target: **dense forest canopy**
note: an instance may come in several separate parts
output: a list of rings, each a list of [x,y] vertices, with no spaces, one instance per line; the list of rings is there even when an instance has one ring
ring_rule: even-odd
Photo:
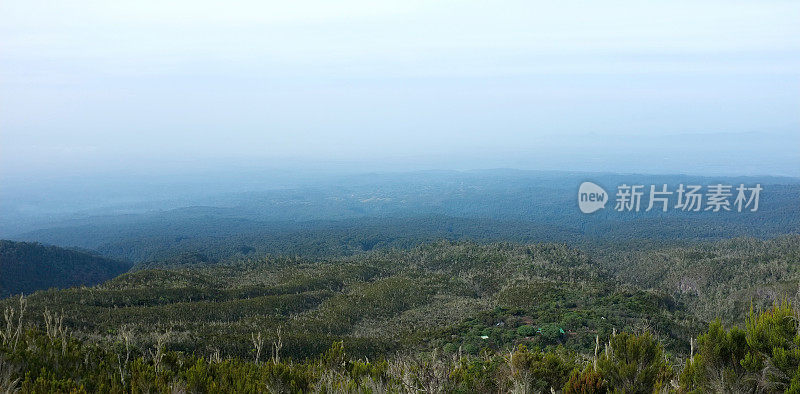
[[[125,272],[130,268],[131,264],[80,251],[64,249],[52,246],[46,246],[35,243],[19,242],[0,240],[0,297],[23,293],[29,294],[37,290],[54,287],[63,288],[84,285],[95,285]]]
[[[675,243],[726,239],[741,236],[768,238],[800,231],[800,207],[796,202],[800,189],[800,180],[793,178],[746,178],[599,174],[496,170],[464,172],[427,172],[404,174],[375,174],[338,178],[334,181],[304,187],[221,194],[195,200],[180,208],[166,208],[168,204],[139,206],[113,206],[93,213],[81,211],[65,219],[39,223],[34,231],[7,234],[11,239],[95,250],[105,256],[139,263],[175,259],[186,253],[200,253],[212,260],[224,260],[237,255],[297,255],[321,258],[354,254],[378,248],[406,248],[443,239],[495,242],[562,242],[577,245],[643,240]],[[590,215],[582,214],[577,208],[577,185],[586,180],[595,181],[611,193],[621,184],[668,185],[672,191],[679,184],[763,184],[758,212],[685,212],[680,210],[628,212],[615,212],[612,201],[607,207]]]

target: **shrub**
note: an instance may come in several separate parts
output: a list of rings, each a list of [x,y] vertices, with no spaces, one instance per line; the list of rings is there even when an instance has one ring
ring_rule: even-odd
[[[621,333],[612,338],[598,361],[598,369],[612,387],[627,393],[651,393],[655,390],[663,388],[670,378],[672,373],[671,368],[665,359],[661,345],[648,332],[638,336],[627,333]]]

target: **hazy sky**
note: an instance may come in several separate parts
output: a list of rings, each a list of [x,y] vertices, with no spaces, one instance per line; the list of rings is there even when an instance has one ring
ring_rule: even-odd
[[[223,163],[262,163],[355,162],[374,167],[449,168],[507,167],[584,170],[800,175],[800,1],[390,1],[2,0],[0,4],[0,166],[3,175],[15,174],[167,169]]]

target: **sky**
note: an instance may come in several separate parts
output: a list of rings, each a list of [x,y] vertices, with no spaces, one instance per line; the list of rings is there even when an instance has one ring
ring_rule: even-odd
[[[229,166],[285,166],[390,170],[505,168],[630,172],[800,176],[800,1],[372,1],[4,0],[0,2],[0,178],[21,180],[36,176],[173,173]]]

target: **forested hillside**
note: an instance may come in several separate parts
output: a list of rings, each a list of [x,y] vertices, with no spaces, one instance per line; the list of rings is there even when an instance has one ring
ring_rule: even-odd
[[[15,294],[24,293],[28,294],[40,289],[73,287],[82,285],[91,286],[112,278],[130,269],[130,264],[84,252],[33,243],[0,240],[0,298]]]
[[[790,235],[763,241],[751,238],[738,238],[710,243],[710,242],[665,247],[654,245],[631,247],[621,244],[594,250],[590,252],[607,271],[622,281],[643,288],[658,290],[670,295],[683,304],[696,316],[708,321],[718,319],[730,324],[742,324],[750,307],[763,308],[785,299],[800,296],[800,235]]]
[[[339,179],[335,185],[229,194],[203,199],[182,208],[141,210],[125,207],[95,215],[81,214],[72,219],[39,224],[37,230],[11,235],[12,239],[95,250],[108,257],[139,262],[160,261],[179,258],[183,253],[201,253],[210,260],[223,261],[235,256],[284,255],[323,258],[351,255],[379,248],[406,248],[439,240],[494,242],[564,242],[575,246],[646,239],[674,243],[718,240],[741,236],[768,238],[797,232],[800,227],[800,207],[796,202],[800,184],[794,178],[718,178],[511,171],[496,170],[483,172],[419,173],[365,176]],[[762,182],[764,189],[758,212],[685,212],[680,210],[628,212],[616,212],[612,200],[604,209],[587,216],[577,209],[577,185],[588,179],[600,183],[613,195],[616,186],[623,183],[668,184],[673,191],[676,184],[690,182],[705,185],[721,182],[730,184]]]
[[[218,392],[374,391],[535,392],[600,392],[623,388],[628,392],[651,392],[655,388],[704,392],[746,388],[760,392],[780,392],[796,385],[798,329],[787,317],[797,315],[788,304],[770,309],[776,299],[793,299],[797,286],[798,236],[765,241],[737,239],[683,248],[605,251],[595,256],[561,244],[441,242],[400,250],[378,250],[353,256],[322,259],[290,258],[239,258],[215,263],[198,258],[150,267],[146,265],[95,287],[39,291],[23,299],[8,298],[0,302],[8,315],[0,345],[0,387],[21,387],[25,391],[169,391]],[[708,319],[721,304],[725,320],[738,327],[728,330]]]
[[[685,353],[695,320],[666,294],[641,290],[619,283],[602,273],[587,255],[563,245],[549,244],[532,245],[455,243],[444,242],[401,251],[379,251],[346,258],[316,261],[286,258],[246,259],[226,264],[195,264],[166,269],[149,269],[132,272],[93,288],[38,292],[29,297],[29,309],[35,318],[47,309],[65,312],[65,324],[80,328],[85,335],[106,335],[124,328],[142,334],[172,331],[171,346],[189,352],[220,351],[223,355],[245,357],[249,354],[249,336],[255,333],[282,330],[286,355],[299,358],[320,354],[333,340],[347,340],[353,354],[374,357],[392,351],[436,347],[475,354],[483,347],[499,349],[523,342],[538,346],[562,345],[581,352],[592,349],[595,335],[607,336],[614,330],[636,330],[653,329],[671,350]]]

